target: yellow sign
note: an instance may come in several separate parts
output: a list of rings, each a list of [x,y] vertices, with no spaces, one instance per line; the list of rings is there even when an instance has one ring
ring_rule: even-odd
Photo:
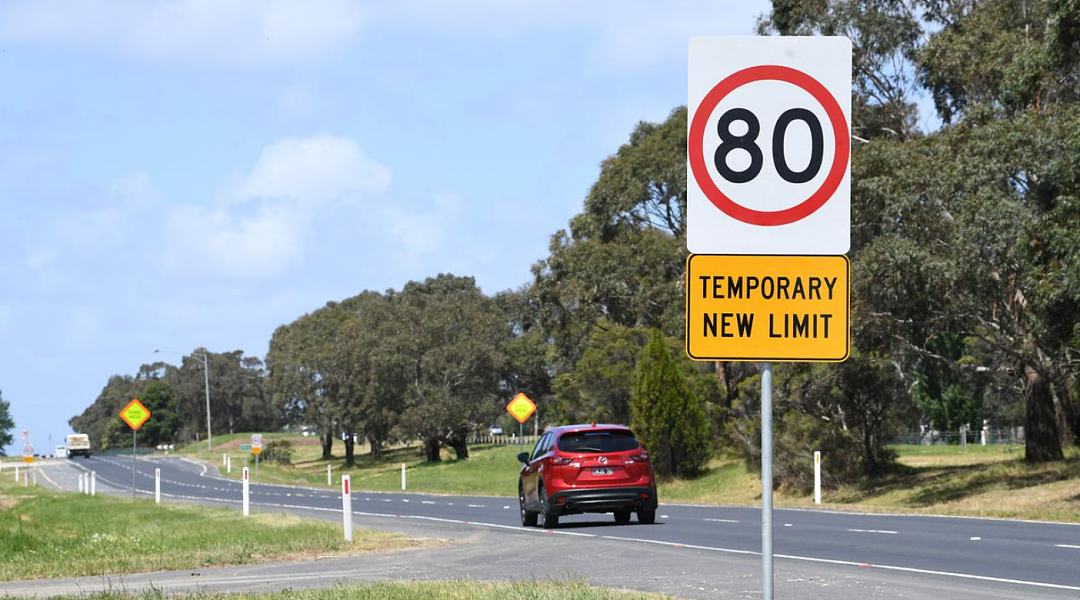
[[[697,360],[804,362],[840,362],[847,359],[849,352],[849,262],[845,256],[689,255],[686,269],[686,350],[689,358]]]
[[[259,446],[253,446],[251,449],[251,453],[254,454],[261,454],[263,449]]]
[[[149,410],[137,399],[133,399],[120,413],[121,419],[125,421],[132,430],[137,430],[150,418],[151,414]]]
[[[35,459],[34,458],[33,456],[24,456],[24,462],[27,463],[33,463]]]
[[[506,409],[519,423],[523,423],[529,419],[536,410],[535,404],[523,393],[519,393],[507,404]]]

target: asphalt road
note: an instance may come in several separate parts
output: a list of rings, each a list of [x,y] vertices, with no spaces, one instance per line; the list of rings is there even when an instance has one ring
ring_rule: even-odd
[[[898,576],[907,585],[977,593],[996,598],[1080,598],[1080,525],[965,518],[867,514],[806,510],[776,509],[774,538],[778,576],[785,571],[855,576],[868,581],[895,581]],[[551,533],[587,560],[601,550],[615,554],[615,561],[630,566],[643,551],[689,550],[698,555],[724,556],[748,567],[760,560],[760,510],[743,507],[710,507],[661,504],[656,525],[616,525],[610,515],[579,515],[565,518],[561,527]],[[356,492],[352,496],[357,526],[394,522],[411,531],[472,531],[516,543],[525,532],[519,525],[516,498]],[[163,499],[240,504],[241,483],[217,477],[212,468],[180,458],[139,459],[135,476],[136,491],[142,498],[153,494],[154,468],[161,468]],[[100,493],[131,493],[132,461],[125,457],[93,457],[42,467],[39,483],[71,491],[76,488],[78,469],[95,471]],[[252,508],[314,511],[331,520],[340,520],[341,502],[339,490],[251,484]]]

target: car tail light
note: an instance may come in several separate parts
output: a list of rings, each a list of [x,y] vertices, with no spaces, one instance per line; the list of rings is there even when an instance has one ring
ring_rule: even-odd
[[[552,465],[561,466],[569,465],[572,461],[572,458],[564,457],[554,456],[549,459]]]
[[[635,461],[642,462],[647,462],[649,458],[647,451],[641,448],[640,452],[633,454],[630,458]]]

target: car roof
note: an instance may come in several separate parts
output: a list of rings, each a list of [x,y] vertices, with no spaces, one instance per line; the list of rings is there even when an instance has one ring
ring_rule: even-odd
[[[580,424],[552,427],[547,430],[559,435],[570,432],[598,430],[611,430],[630,431],[629,426],[618,424],[604,424],[591,423],[587,424]]]

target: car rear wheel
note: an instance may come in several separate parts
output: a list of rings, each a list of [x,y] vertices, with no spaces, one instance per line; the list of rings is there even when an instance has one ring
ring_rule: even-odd
[[[519,485],[519,501],[521,524],[525,527],[529,527],[536,526],[538,521],[538,516],[536,512],[528,511],[526,508],[523,487]]]
[[[631,512],[628,510],[621,511],[615,511],[614,516],[616,523],[621,524],[626,524],[630,522],[631,518]]]
[[[539,501],[540,505],[540,511],[539,516],[542,520],[541,527],[547,529],[553,529],[559,526],[559,516],[556,514],[551,514],[546,492],[542,486],[538,490]]]
[[[637,519],[640,524],[654,524],[656,515],[656,509],[648,510],[637,510]]]

